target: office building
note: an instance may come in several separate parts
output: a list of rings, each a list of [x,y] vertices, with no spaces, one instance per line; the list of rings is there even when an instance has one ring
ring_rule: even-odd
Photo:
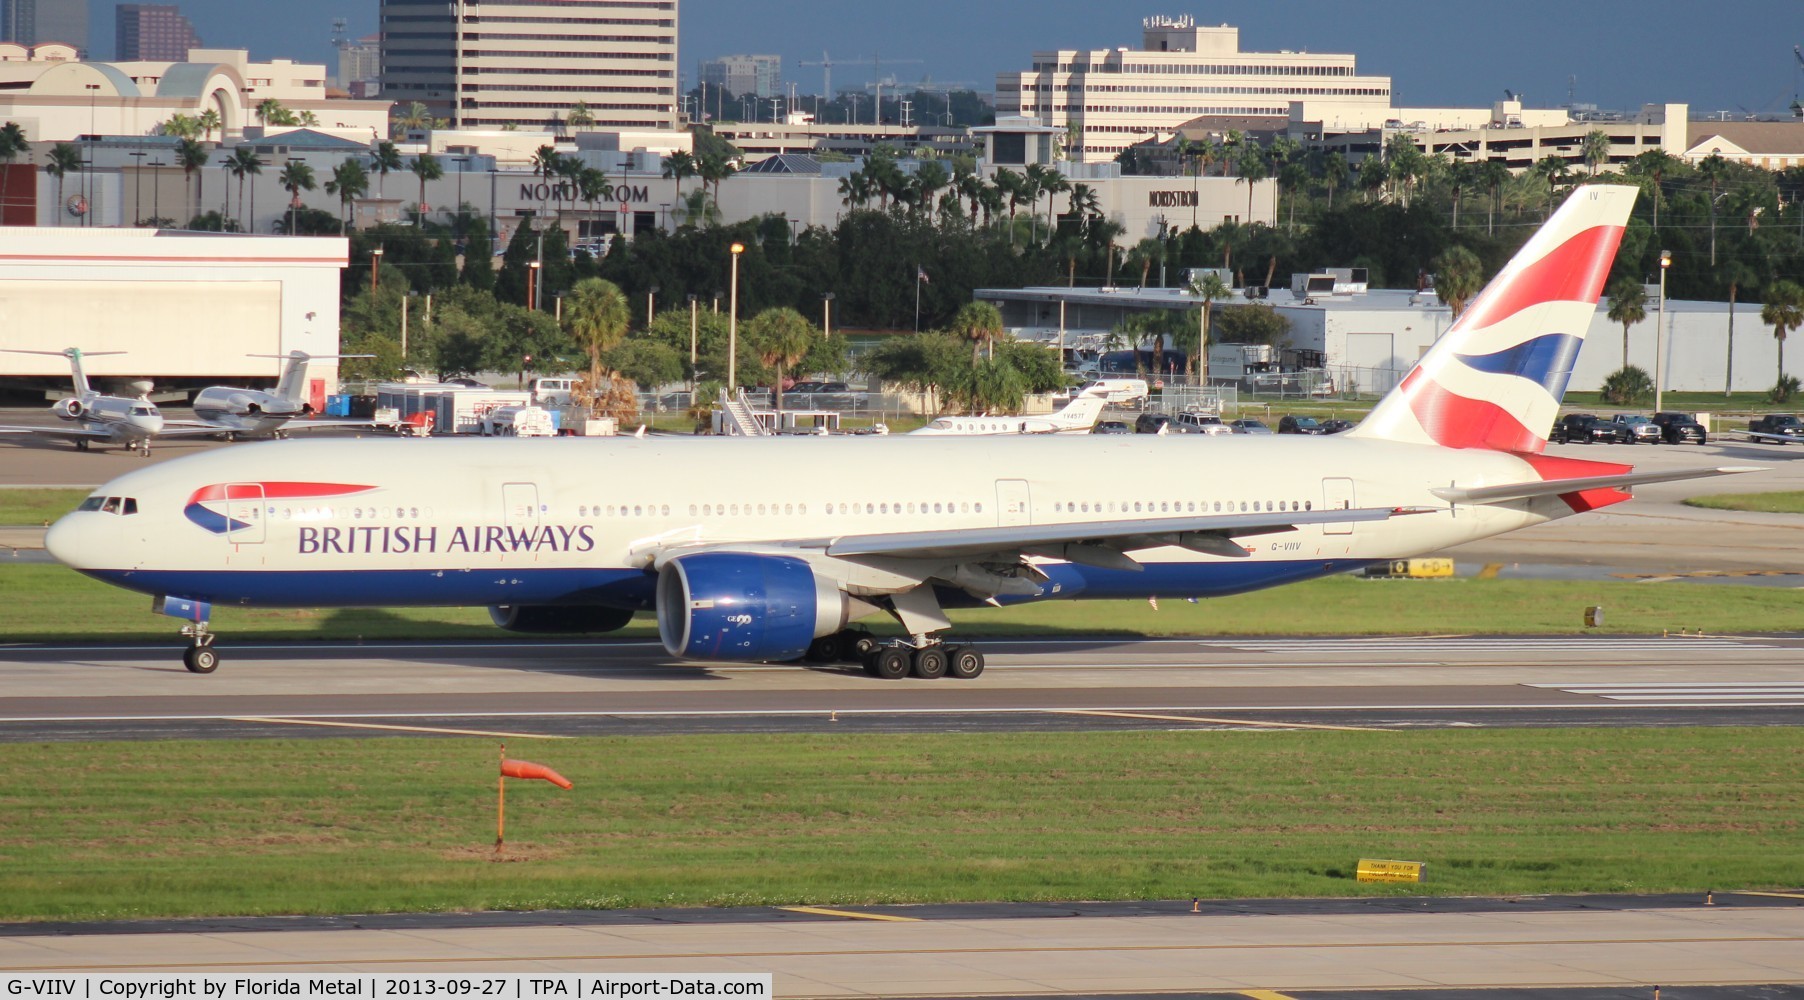
[[[88,38],[88,14],[86,0],[0,0],[0,41],[8,41],[30,46],[52,42],[60,42],[76,47],[81,58],[87,58]]]
[[[1237,27],[1200,27],[1189,16],[1144,18],[1142,47],[1034,52],[1031,70],[997,75],[997,115],[1034,117],[1072,136],[1068,157],[1085,162],[1109,162],[1133,144],[1171,132],[1194,119],[1209,117],[1270,119],[1275,130],[1285,128],[1293,101],[1328,98],[1343,106],[1373,105],[1382,115],[1391,105],[1391,78],[1358,74],[1354,54],[1240,51]]]
[[[456,128],[517,127],[567,129],[575,109],[579,127],[673,129],[677,121],[677,0],[523,0],[505,5],[484,5],[458,0],[381,0],[383,95],[405,107],[416,100]]]
[[[749,95],[761,98],[778,97],[781,93],[781,57],[774,55],[734,55],[703,61],[700,65],[700,81],[711,88],[718,88],[737,97]]]
[[[197,48],[202,44],[188,18],[181,14],[178,6],[171,4],[120,4],[116,9],[116,61],[156,61],[185,62],[190,49]]]
[[[355,97],[370,97],[379,91],[381,71],[380,35],[370,35],[355,41],[344,40],[338,43],[337,86],[350,92]]]

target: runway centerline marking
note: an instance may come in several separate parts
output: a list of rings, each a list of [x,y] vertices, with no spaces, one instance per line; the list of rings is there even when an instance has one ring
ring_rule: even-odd
[[[1246,720],[1169,715],[1139,712],[1079,709],[1053,709],[1049,714],[1113,717],[1160,721],[1172,721],[1224,725],[1241,725],[1277,728],[1372,732],[1389,731],[1378,727],[1366,727]]]
[[[580,961],[650,961],[716,959],[753,959],[929,955],[1056,954],[1227,951],[1410,949],[1438,950],[1493,947],[1599,946],[1750,943],[1759,944],[1804,943],[1804,936],[1768,935],[1661,937],[1625,939],[1526,939],[1431,942],[1403,941],[1347,941],[1304,943],[1189,943],[1185,944],[942,948],[855,948],[843,950],[774,950],[725,952],[685,951],[661,953],[520,954],[504,956],[411,957],[299,960],[276,957],[256,961],[192,962],[181,963],[90,965],[55,964],[13,967],[8,972],[37,972],[76,969],[101,972],[134,969],[249,968],[277,965],[291,967],[362,965],[372,966]]]
[[[1242,996],[1248,997],[1254,1000],[1295,1000],[1290,995],[1272,990],[1256,990],[1240,991]]]
[[[810,906],[784,906],[777,909],[793,912],[867,920],[901,922],[922,922],[922,918],[850,911]]]
[[[572,736],[414,726],[315,719],[237,716],[226,717],[225,721],[308,726],[346,728],[472,736],[559,740],[576,738]]]
[[[1804,899],[1804,893],[1771,892],[1759,891],[1732,891],[1736,895],[1743,895],[1800,899]]]

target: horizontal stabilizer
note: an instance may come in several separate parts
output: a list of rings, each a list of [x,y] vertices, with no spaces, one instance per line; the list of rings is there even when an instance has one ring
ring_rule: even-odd
[[[1646,484],[1764,471],[1757,467],[1719,467],[1713,468],[1618,474],[1566,479],[1542,480],[1482,487],[1464,488],[1453,486],[1431,489],[1432,494],[1451,503],[1478,504],[1504,502],[1542,496],[1560,495],[1596,489],[1623,488]]]

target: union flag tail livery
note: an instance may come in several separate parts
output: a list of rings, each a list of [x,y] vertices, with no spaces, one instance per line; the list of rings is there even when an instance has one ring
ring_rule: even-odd
[[[1541,454],[1601,294],[1638,189],[1628,186],[1590,185],[1579,187],[1494,279],[1420,362],[1351,434],[1363,438],[1533,454]]]

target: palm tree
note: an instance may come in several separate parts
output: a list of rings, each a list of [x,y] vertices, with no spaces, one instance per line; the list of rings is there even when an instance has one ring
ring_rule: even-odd
[[[1049,235],[1055,229],[1054,214],[1055,208],[1054,199],[1057,194],[1068,192],[1072,189],[1071,182],[1061,173],[1056,170],[1048,170],[1041,179],[1040,190],[1048,196],[1048,221]]]
[[[256,110],[260,120],[264,125],[291,126],[299,124],[299,119],[276,98],[266,98],[258,104]]]
[[[1763,323],[1772,326],[1777,347],[1778,377],[1780,382],[1784,382],[1785,372],[1783,357],[1784,345],[1788,332],[1804,327],[1804,289],[1789,279],[1780,279],[1769,284],[1764,291],[1761,315]]]
[[[202,201],[201,188],[204,181],[201,168],[205,167],[210,157],[209,151],[195,139],[185,138],[178,143],[175,154],[177,163],[183,170],[184,174],[194,179],[195,188],[193,198],[189,205],[188,218],[192,220],[195,213],[195,206]]]
[[[357,198],[367,194],[368,184],[368,175],[361,161],[353,158],[345,160],[333,169],[333,176],[325,185],[325,189],[328,194],[336,194],[340,200],[341,236],[346,232],[346,217],[348,206]]]
[[[431,153],[423,152],[415,157],[409,168],[419,180],[418,225],[423,227],[428,208],[426,200],[426,186],[428,182],[437,180],[443,177],[444,173],[442,162]]]
[[[424,129],[428,127],[433,123],[433,119],[427,106],[423,102],[413,101],[407,110],[394,116],[390,123],[400,130],[403,134]]]
[[[1236,159],[1237,174],[1236,183],[1246,182],[1248,190],[1248,209],[1246,220],[1250,224],[1253,220],[1253,197],[1256,183],[1269,177],[1269,168],[1262,149],[1255,143],[1247,142],[1242,144]]]
[[[371,155],[371,168],[378,174],[378,198],[385,198],[385,178],[389,172],[401,169],[403,162],[399,149],[394,142],[387,140],[380,140]]]
[[[1451,197],[1452,207],[1452,228],[1457,229],[1459,212],[1463,191],[1473,183],[1477,172],[1473,164],[1467,161],[1455,160],[1447,165],[1445,176]]]
[[[1652,179],[1653,228],[1657,235],[1659,229],[1658,212],[1662,196],[1662,183],[1665,172],[1681,163],[1662,149],[1651,149],[1637,155],[1632,162],[1634,170]]]
[[[1732,383],[1734,343],[1733,338],[1733,327],[1737,298],[1740,290],[1754,286],[1759,280],[1752,268],[1738,260],[1730,260],[1718,272],[1719,279],[1727,282],[1729,290],[1729,303],[1725,374],[1725,396],[1730,395]]]
[[[1569,166],[1563,157],[1551,154],[1543,157],[1530,168],[1531,172],[1545,181],[1548,186],[1547,217],[1551,216],[1554,198],[1558,185],[1569,177]]]
[[[917,170],[914,179],[914,185],[920,197],[920,204],[931,210],[936,194],[950,184],[950,177],[944,167],[935,161],[928,161],[921,164]]]
[[[176,113],[162,123],[161,128],[164,134],[179,139],[192,140],[201,135],[201,124],[198,118],[180,113]]]
[[[585,278],[574,285],[566,297],[563,310],[563,325],[572,338],[587,351],[590,361],[589,375],[586,381],[586,392],[592,409],[607,397],[601,388],[604,375],[612,376],[602,366],[601,355],[617,346],[625,339],[630,327],[630,308],[625,295],[615,283],[597,278]]]
[[[1716,244],[1717,213],[1716,209],[1718,187],[1729,173],[1729,163],[1719,154],[1714,153],[1697,164],[1697,170],[1709,183],[1710,196],[1709,200],[1711,265],[1714,269],[1717,263]]]
[[[1450,307],[1453,319],[1457,322],[1467,305],[1482,285],[1482,264],[1472,251],[1463,246],[1455,245],[1446,250],[1436,259],[1435,286],[1437,296]]]
[[[303,190],[312,191],[316,186],[314,172],[307,163],[297,160],[290,160],[284,167],[279,177],[279,184],[290,193],[290,219],[288,229],[289,235],[294,235],[297,223],[297,211],[300,200],[299,193]]]
[[[1357,182],[1367,203],[1374,199],[1383,200],[1385,191],[1390,182],[1391,176],[1389,169],[1383,160],[1378,155],[1368,155],[1361,163],[1357,176]]]
[[[1001,314],[994,304],[981,301],[973,301],[962,306],[954,316],[950,329],[955,336],[970,340],[973,346],[973,367],[978,364],[981,350],[988,346],[993,357],[993,342],[1002,335],[1004,326]]]
[[[1059,176],[1055,171],[1039,163],[1027,164],[1024,172],[1023,191],[1025,204],[1029,207],[1031,223],[1030,228],[1030,243],[1037,239],[1037,202],[1040,195],[1045,192],[1051,178]]]
[[[63,215],[64,193],[63,188],[65,175],[70,172],[78,172],[82,170],[82,158],[80,150],[71,143],[56,143],[49,152],[47,161],[44,167],[45,173],[56,178],[57,184],[57,209],[56,216],[60,226]]]
[[[1631,326],[1645,319],[1647,298],[1645,285],[1625,274],[1610,287],[1607,317],[1611,321],[1621,323],[1623,327],[1623,342],[1622,367],[1627,368],[1629,364],[1629,336]]]
[[[844,204],[849,208],[862,208],[867,204],[872,194],[871,185],[866,175],[861,171],[855,171],[841,178],[838,187],[838,191]],[[706,193],[705,188],[702,192],[705,199]]]
[[[1499,192],[1511,176],[1506,163],[1496,160],[1487,160],[1478,167],[1478,179],[1485,186],[1489,193],[1487,205],[1487,234],[1494,234],[1494,220]]]
[[[1140,267],[1139,289],[1144,291],[1151,267],[1164,260],[1165,243],[1155,237],[1146,237],[1137,242],[1130,252],[1129,261],[1138,263]]]
[[[9,167],[20,153],[29,153],[30,147],[29,141],[23,129],[15,122],[7,121],[4,126],[0,126],[0,162]],[[3,214],[6,197],[5,191],[10,171],[0,167],[0,214]]]
[[[1348,177],[1348,163],[1344,154],[1337,151],[1328,154],[1323,160],[1323,180],[1328,192],[1327,208],[1332,211],[1334,192]]]
[[[1581,142],[1580,148],[1583,159],[1589,168],[1591,176],[1596,176],[1599,166],[1608,163],[1613,144],[1608,133],[1600,129],[1594,129],[1586,134]]]
[[[1010,245],[1013,246],[1015,213],[1017,208],[1023,203],[1027,182],[1023,175],[1004,167],[998,169],[993,178],[993,183],[1000,196],[1006,199],[1009,211],[1009,227]]]
[[[225,162],[225,169],[239,181],[239,217],[248,222],[247,231],[254,231],[254,218],[244,216],[244,193],[246,177],[260,175],[262,162],[253,149],[247,145],[240,145],[234,149]]]
[[[197,122],[205,139],[211,142],[213,132],[221,128],[222,120],[220,113],[216,108],[208,108],[198,116]]]
[[[1210,270],[1190,282],[1186,291],[1200,300],[1198,335],[1196,349],[1190,352],[1186,362],[1186,377],[1191,377],[1193,370],[1193,361],[1200,358],[1200,365],[1194,368],[1197,375],[1196,385],[1207,385],[1209,381],[1209,362],[1208,357],[1209,341],[1208,330],[1212,303],[1231,297],[1231,290],[1216,271]]]
[[[679,150],[662,160],[663,177],[676,180],[676,200],[682,201],[681,185],[684,179],[697,176],[697,162],[690,152]]]
[[[786,371],[805,357],[820,335],[799,312],[788,306],[763,310],[746,324],[746,338],[756,351],[761,362],[776,369],[776,378],[774,382],[776,410],[783,410],[782,387]]]
[[[570,109],[566,117],[566,124],[568,128],[591,127],[595,126],[595,117],[585,102],[578,100]]]
[[[591,215],[596,214],[595,203],[600,200],[612,198],[614,194],[614,187],[601,169],[587,166],[580,166],[575,179],[575,187],[582,200],[589,205]]]
[[[1071,185],[1069,196],[1071,214],[1075,216],[1085,225],[1091,220],[1101,215],[1100,197],[1096,189],[1090,185],[1080,182]]]
[[[711,185],[713,189],[713,197],[717,207],[719,199],[719,184],[738,169],[736,165],[723,151],[711,150],[702,155],[697,164],[697,173],[705,186]]]

